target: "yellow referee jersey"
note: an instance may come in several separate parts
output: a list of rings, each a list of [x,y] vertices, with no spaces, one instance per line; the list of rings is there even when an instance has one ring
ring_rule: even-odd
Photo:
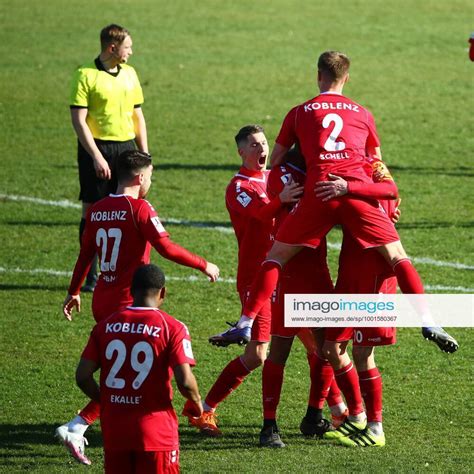
[[[73,80],[70,107],[88,108],[87,123],[94,138],[103,140],[124,141],[135,139],[133,116],[134,107],[141,105],[144,101],[143,94],[137,75],[133,67],[123,64],[118,66],[118,73],[110,73],[104,70],[98,58],[93,63],[82,66],[76,71]]]

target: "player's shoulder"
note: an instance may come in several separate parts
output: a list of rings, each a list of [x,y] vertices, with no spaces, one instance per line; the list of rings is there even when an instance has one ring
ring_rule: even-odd
[[[160,317],[167,325],[170,333],[182,333],[189,336],[189,331],[186,325],[181,321],[162,310],[158,308],[157,312],[159,313]]]

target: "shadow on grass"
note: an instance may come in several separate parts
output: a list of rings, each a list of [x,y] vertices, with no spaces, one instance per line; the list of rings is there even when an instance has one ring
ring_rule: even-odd
[[[69,222],[64,222],[32,221],[5,221],[4,224],[14,226],[30,226],[53,227],[63,227],[78,226],[79,218],[78,220]]]
[[[36,290],[65,291],[67,290],[67,286],[63,284],[61,285],[53,285],[46,283],[44,285],[38,284],[0,284],[0,291],[15,291]]]
[[[459,222],[426,222],[406,223],[400,222],[402,223],[397,223],[396,227],[399,229],[428,229],[451,228],[474,228],[474,221],[466,221],[462,222],[458,221]]]
[[[34,424],[0,424],[0,446],[3,448],[19,450],[31,450],[31,445],[54,445],[59,443],[54,435],[56,428],[65,422],[64,421],[51,424],[46,423]],[[87,437],[90,444],[94,446],[102,446],[102,440],[101,433],[97,427],[91,427],[87,433]]]

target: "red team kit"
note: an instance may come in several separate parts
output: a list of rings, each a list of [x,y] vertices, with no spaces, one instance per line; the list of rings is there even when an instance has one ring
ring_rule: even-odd
[[[270,171],[255,171],[242,166],[227,187],[225,201],[238,244],[237,288],[245,317],[252,319],[250,342],[268,343],[271,335],[286,338],[297,336],[301,329],[284,326],[284,295],[291,293],[396,293],[397,281],[394,270],[374,248],[400,241],[393,222],[397,207],[397,188],[388,171],[374,153],[380,144],[372,114],[362,106],[336,92],[325,92],[291,109],[284,119],[276,143],[287,150],[297,144],[305,162],[305,170],[290,162],[278,164]],[[132,306],[131,281],[137,267],[149,263],[152,246],[161,255],[179,264],[204,271],[207,264],[205,260],[171,241],[154,208],[144,199],[112,194],[93,205],[88,212],[80,251],[69,289],[69,295],[78,295],[94,255],[99,254],[100,276],[93,295],[92,310],[97,324],[81,357],[100,365],[100,412],[106,464],[110,472],[126,470],[132,452],[139,453],[136,466],[141,466],[143,472],[179,472],[178,421],[172,405],[171,368],[183,364],[195,365],[189,333],[185,325],[159,309]],[[378,346],[395,344],[396,328],[326,328],[324,332],[326,341],[341,342],[353,339],[354,346]],[[342,225],[343,237],[337,282],[334,287],[328,268],[326,234],[336,225]],[[267,279],[265,264],[272,271],[279,265],[265,259],[275,241],[304,248],[280,270]],[[343,178],[347,183],[347,194],[325,201],[315,195],[315,184],[331,180],[330,174]],[[290,181],[304,185],[304,194],[296,205],[283,205],[278,196]],[[422,292],[422,287],[405,273],[406,261],[396,270],[400,286]],[[212,388],[207,400],[213,409],[226,395],[226,387]],[[89,424],[99,415],[99,404],[91,403],[80,414]],[[242,380],[248,371],[242,367]]]

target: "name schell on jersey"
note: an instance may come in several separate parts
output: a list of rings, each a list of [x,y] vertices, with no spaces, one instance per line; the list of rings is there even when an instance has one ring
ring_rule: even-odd
[[[252,198],[244,191],[243,191],[237,196],[237,200],[243,207],[247,207],[249,205],[252,200]]]
[[[304,105],[304,111],[307,112],[321,110],[350,110],[356,112],[360,112],[359,106],[355,104],[338,102],[336,103],[318,102],[315,102]]]
[[[161,327],[154,326],[141,323],[126,323],[117,322],[115,323],[107,323],[105,331],[107,333],[120,333],[141,334],[148,335],[156,338],[160,338]]]
[[[114,211],[98,211],[92,212],[90,218],[91,222],[112,221],[126,221],[127,211],[123,210],[116,210]]]

